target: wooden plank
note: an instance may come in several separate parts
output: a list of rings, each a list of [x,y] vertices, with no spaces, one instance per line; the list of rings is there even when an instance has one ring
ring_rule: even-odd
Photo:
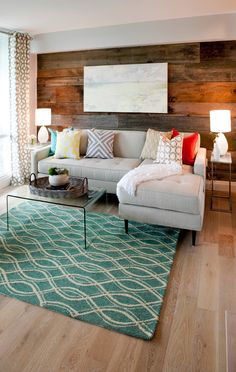
[[[207,244],[202,247],[204,250],[204,255],[202,255],[201,272],[199,278],[199,285],[197,307],[201,309],[212,311],[217,311],[218,285],[219,280],[218,273],[218,268],[219,264],[218,247],[215,245],[211,245]],[[208,290],[206,292],[206,282]]]
[[[219,234],[219,248],[218,246],[219,255],[222,256],[230,258],[234,258],[235,257],[234,248],[234,239],[233,235],[229,234]]]
[[[195,317],[195,327],[193,345],[193,352],[192,371],[206,372],[210,372],[217,371],[217,362],[216,358],[217,348],[216,338],[217,332],[217,323],[216,312],[207,310],[197,309]]]
[[[48,108],[49,107],[52,103],[56,103],[56,87],[47,87],[47,89],[46,89],[43,87],[38,86],[37,89],[37,98],[38,102],[41,101],[46,103]]]
[[[52,110],[53,115],[79,115],[82,111],[83,113],[83,102],[69,102],[63,103],[65,102],[61,102],[56,104],[52,103],[50,106]],[[47,102],[39,101],[38,99],[38,107],[43,107],[47,108],[48,106]]]
[[[68,68],[60,69],[54,69],[48,70],[50,69],[44,70],[39,69],[37,74],[38,78],[48,78],[65,77],[69,77],[82,76],[83,74],[83,66],[80,66],[80,67],[72,69]],[[39,59],[39,56],[38,57]]]
[[[226,339],[225,316],[225,309],[233,313],[236,313],[236,309],[235,282],[234,278],[236,277],[236,265],[235,258],[230,258],[219,256],[219,260],[220,264],[219,269],[219,277],[218,300],[218,330],[219,328],[217,341],[218,343],[218,351],[216,355],[218,362],[217,361],[218,368],[217,372],[226,371],[226,362],[227,358],[226,353]],[[232,212],[231,219],[231,225],[235,217],[235,211]],[[219,225],[218,229],[221,234],[221,227],[222,221],[219,221]],[[220,213],[218,212],[220,216],[224,217],[225,213]],[[233,352],[235,355],[235,348]]]
[[[226,354],[227,372],[235,372],[236,370],[236,352],[235,354],[236,346],[236,313],[231,312],[226,310],[225,315],[226,335]]]
[[[56,103],[74,102],[76,103],[81,102],[82,104],[83,100],[83,91],[81,86],[60,86],[56,87]]]
[[[209,116],[205,117],[200,117],[178,115],[152,114],[119,114],[119,129],[125,129],[144,130],[150,128],[154,128],[161,130],[168,130],[174,127],[181,131],[192,132],[197,130],[200,131],[209,131]]]
[[[179,44],[159,45],[135,47],[89,50],[72,52],[54,53],[42,54],[38,55],[38,70],[64,69],[65,68],[75,69],[85,65],[99,65],[133,63],[176,62],[174,63],[199,62],[199,43],[188,43],[184,44]]]
[[[215,42],[206,42],[200,43],[200,56],[201,62],[206,61],[211,61],[211,62],[224,60],[236,62],[236,42],[234,41],[219,41]]]
[[[227,103],[205,102],[169,102],[168,105],[168,113],[171,114],[183,115],[190,116],[188,115],[195,116],[201,116],[199,115],[205,116],[209,115],[209,111],[212,110],[217,110],[224,109],[231,110],[231,113],[232,117],[236,117],[236,104],[234,103]]]
[[[47,87],[62,86],[82,86],[83,88],[83,77],[81,76],[74,76],[72,77],[62,77],[38,78],[37,83],[40,88],[45,87],[47,90]]]
[[[196,102],[221,103],[223,106],[223,103],[236,103],[236,82],[210,82],[206,83],[198,82],[186,82],[184,83],[169,83],[168,88],[168,102]]]
[[[118,118],[113,115],[97,115],[90,114],[86,115],[52,115],[52,121],[54,125],[66,127],[71,126],[82,128],[92,128],[97,127],[95,128],[113,129],[117,129],[118,127]]]
[[[182,82],[186,81],[209,82],[231,82],[235,81],[236,71],[236,62],[230,62],[223,60],[213,63],[212,62],[198,63],[199,64],[193,63],[174,64],[170,63],[168,66],[168,78],[169,82]]]

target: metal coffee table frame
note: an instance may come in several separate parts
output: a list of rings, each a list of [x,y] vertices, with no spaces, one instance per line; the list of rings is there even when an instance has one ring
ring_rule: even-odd
[[[30,193],[29,186],[25,185],[19,187],[15,190],[7,194],[6,198],[7,218],[7,229],[8,231],[10,226],[9,219],[9,198],[15,198],[24,200],[40,202],[50,204],[61,205],[67,207],[77,208],[83,210],[84,239],[84,248],[87,249],[87,232],[86,213],[89,208],[99,200],[103,196],[107,194],[105,189],[92,190],[88,191],[88,194],[80,197],[71,199],[61,198],[54,198],[38,196]]]

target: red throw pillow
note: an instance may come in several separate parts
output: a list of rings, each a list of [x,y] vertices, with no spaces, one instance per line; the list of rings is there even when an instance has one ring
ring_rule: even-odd
[[[198,133],[194,133],[190,135],[184,137],[183,141],[182,154],[182,158],[183,164],[192,165],[194,165],[194,162],[197,151],[196,147],[198,139]],[[174,127],[172,130],[172,138],[173,138],[180,134],[179,133]]]

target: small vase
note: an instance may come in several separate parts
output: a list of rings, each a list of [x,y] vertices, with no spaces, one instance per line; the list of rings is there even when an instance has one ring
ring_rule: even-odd
[[[62,174],[58,175],[55,175],[49,176],[49,182],[51,186],[60,186],[64,185],[69,182],[69,176],[66,174]]]
[[[217,143],[215,141],[213,151],[213,156],[215,161],[219,161],[220,159],[220,151]]]

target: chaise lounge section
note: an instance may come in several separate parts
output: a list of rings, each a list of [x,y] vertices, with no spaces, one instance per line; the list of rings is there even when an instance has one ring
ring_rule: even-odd
[[[179,228],[183,229],[192,230],[192,244],[195,245],[196,235],[196,231],[201,231],[204,217],[205,195],[205,179],[206,151],[204,148],[200,148],[196,157],[194,167],[183,165],[183,174],[171,176],[160,180],[147,181],[139,185],[135,196],[131,196],[124,189],[118,189],[117,194],[119,201],[119,216],[125,220],[126,233],[128,231],[128,220],[133,220],[146,223],[155,224]],[[148,162],[144,161],[141,166]]]

